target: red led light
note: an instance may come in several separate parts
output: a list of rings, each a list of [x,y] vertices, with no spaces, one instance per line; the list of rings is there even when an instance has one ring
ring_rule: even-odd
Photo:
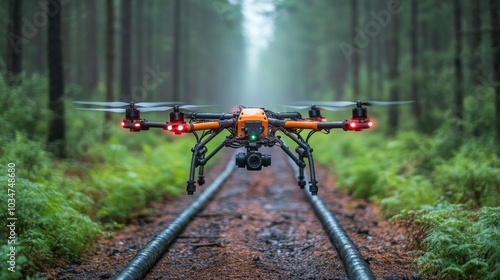
[[[356,128],[356,123],[354,122],[352,122],[348,125],[352,128]]]
[[[125,123],[126,124],[123,120],[121,123],[122,128],[123,127],[125,127]]]
[[[177,131],[183,131],[184,130],[184,126],[182,125],[178,125],[177,127]]]
[[[373,122],[369,121],[371,122],[368,122],[368,126],[371,127],[373,126]]]
[[[139,127],[142,125],[138,122],[137,122],[135,123],[134,124],[135,127]]]
[[[172,125],[168,125],[167,128],[167,130],[172,131],[173,130],[173,126]]]

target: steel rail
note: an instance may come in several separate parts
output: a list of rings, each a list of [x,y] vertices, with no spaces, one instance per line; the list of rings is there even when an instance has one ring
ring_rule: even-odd
[[[316,214],[321,221],[331,240],[339,254],[348,275],[348,279],[353,280],[372,280],[376,279],[374,275],[358,250],[356,246],[335,218],[333,214],[327,207],[318,195],[311,195],[310,191],[305,191],[307,197],[310,202],[311,203]],[[288,160],[297,178],[299,175],[299,169],[295,163],[288,156]],[[306,174],[305,177],[309,177]]]
[[[235,168],[235,164],[230,160],[224,171],[214,181],[190,206],[185,209],[162,231],[140,251],[137,254],[125,268],[115,276],[115,280],[136,279],[143,279],[160,258],[162,257],[172,242],[184,229],[192,218],[205,207],[206,204],[210,201],[230,175]]]

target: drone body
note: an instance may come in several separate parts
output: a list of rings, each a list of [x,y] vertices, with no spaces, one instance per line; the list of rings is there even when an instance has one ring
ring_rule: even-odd
[[[79,108],[87,110],[107,111],[126,114],[120,125],[132,132],[138,132],[152,128],[161,128],[177,135],[185,133],[192,133],[196,139],[196,143],[192,149],[192,158],[189,178],[186,189],[188,194],[192,195],[196,190],[195,179],[195,172],[198,167],[198,185],[204,185],[204,167],[207,162],[224,147],[235,148],[245,148],[246,152],[236,154],[235,162],[238,167],[252,171],[256,171],[271,165],[271,156],[259,152],[259,148],[278,146],[296,163],[299,168],[298,185],[303,189],[306,184],[304,177],[305,159],[307,158],[310,174],[309,191],[315,196],[318,191],[312,154],[313,150],[308,143],[311,136],[318,131],[329,133],[331,129],[341,128],[345,131],[359,131],[373,127],[373,122],[368,118],[367,110],[363,105],[384,105],[409,103],[412,101],[381,102],[377,101],[365,102],[319,102],[305,101],[300,103],[326,105],[320,108],[315,105],[299,106],[288,106],[297,109],[308,109],[309,118],[303,118],[299,112],[275,112],[261,108],[238,106],[233,109],[231,113],[203,113],[195,112],[185,113],[183,110],[191,110],[202,106],[186,105],[160,106],[176,103],[162,102],[141,103],[76,101],[73,103],[114,107],[127,106],[127,108]],[[354,104],[351,119],[337,122],[328,122],[321,114],[320,110],[334,110],[338,107],[342,107]],[[164,111],[172,110],[168,122],[152,122],[140,118],[141,112]],[[229,135],[212,151],[207,155],[208,150],[206,145],[223,131],[229,131]],[[278,132],[286,136],[296,144],[295,155],[287,146]],[[301,134],[305,129],[310,131],[305,139]]]

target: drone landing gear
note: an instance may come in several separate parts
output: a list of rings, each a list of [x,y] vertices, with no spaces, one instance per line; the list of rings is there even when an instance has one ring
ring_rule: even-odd
[[[304,158],[307,158],[309,165],[311,181],[309,183],[309,190],[312,195],[317,195],[318,191],[317,181],[316,180],[314,163],[313,159],[312,152],[313,151],[307,143],[303,141],[301,141],[296,137],[290,133],[285,133],[287,136],[299,145],[296,150],[298,157],[293,154],[287,146],[283,142],[280,146],[285,153],[296,163],[299,168],[298,185],[303,190],[306,184],[304,173],[304,169],[306,165]]]
[[[195,179],[194,181],[195,174],[195,170],[198,166],[198,178],[197,182],[199,186],[204,185],[205,182],[204,169],[205,164],[219,151],[225,146],[227,141],[224,141],[216,148],[206,157],[205,156],[207,149],[206,144],[216,137],[221,131],[216,131],[209,135],[204,141],[198,140],[195,146],[191,149],[192,155],[191,165],[189,178],[186,189],[188,195],[193,195],[196,190]]]
[[[199,154],[198,161],[199,164],[202,163],[199,167],[198,171],[198,178],[197,182],[199,186],[200,186],[204,185],[205,181],[204,170],[204,164],[206,163],[205,158],[206,146],[205,148],[205,152]],[[196,190],[196,187],[195,182],[192,177],[191,179],[187,181],[187,185],[186,190],[188,195],[193,195]]]
[[[186,190],[188,195],[193,195],[196,190],[195,182],[191,180],[189,180],[188,182],[187,180],[187,185]]]

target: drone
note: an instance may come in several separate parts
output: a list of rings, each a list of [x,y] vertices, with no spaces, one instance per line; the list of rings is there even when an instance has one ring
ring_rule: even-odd
[[[366,106],[393,105],[410,103],[414,101],[355,101],[297,101],[286,107],[298,110],[308,109],[308,118],[304,118],[298,111],[276,112],[259,107],[235,106],[230,113],[211,113],[195,112],[194,110],[207,106],[185,105],[179,102],[108,102],[74,101],[75,104],[103,106],[108,108],[75,108],[83,110],[105,111],[125,114],[120,126],[133,132],[147,131],[151,128],[161,128],[176,135],[191,133],[195,136],[196,143],[191,150],[192,154],[189,177],[186,188],[187,195],[193,195],[196,190],[196,183],[200,186],[205,184],[204,165],[224,147],[237,149],[244,148],[246,152],[237,153],[235,157],[235,164],[240,168],[245,168],[250,171],[258,171],[271,165],[271,155],[260,153],[259,148],[277,146],[296,163],[299,169],[298,184],[302,190],[306,185],[304,170],[309,165],[309,190],[312,195],[318,195],[318,183],[316,179],[313,155],[313,150],[309,144],[309,140],[314,133],[321,132],[328,134],[333,129],[341,129],[345,131],[359,131],[372,128],[374,123],[368,116]],[[340,121],[328,121],[321,114],[322,110],[332,111],[345,110],[347,106],[353,106],[351,118]],[[168,122],[151,122],[141,117],[141,112],[151,112],[154,111],[171,111]],[[207,144],[223,131],[229,131],[229,135],[212,151],[208,153]],[[290,139],[297,145],[294,154],[281,137],[278,132]],[[303,131],[309,131],[306,137],[301,136]],[[198,178],[195,182],[195,174],[198,167]]]

